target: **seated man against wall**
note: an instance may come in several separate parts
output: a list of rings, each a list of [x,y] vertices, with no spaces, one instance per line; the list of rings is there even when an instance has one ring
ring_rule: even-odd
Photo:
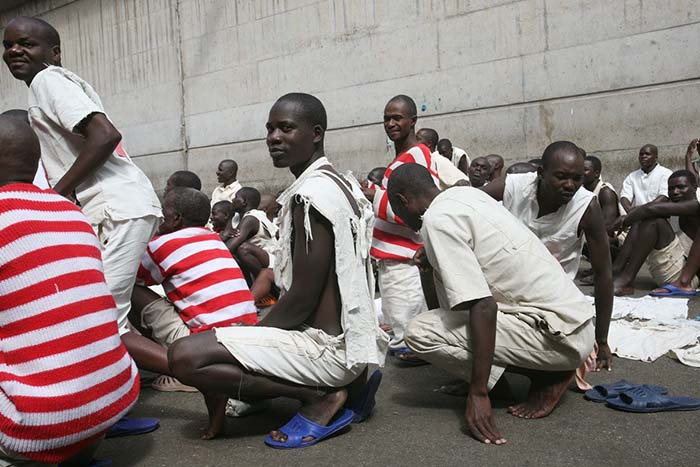
[[[276,448],[293,448],[311,445],[339,431],[354,419],[363,420],[371,413],[373,391],[359,391],[368,396],[362,400],[355,398],[355,386],[361,386],[366,377],[368,365],[383,365],[389,338],[379,329],[373,303],[374,288],[368,252],[373,218],[371,209],[356,181],[339,175],[324,155],[324,136],[327,126],[325,109],[319,100],[309,94],[293,93],[281,97],[272,107],[267,124],[267,143],[274,167],[288,167],[297,180],[280,195],[280,238],[276,281],[283,291],[279,301],[257,325],[215,329],[178,340],[170,349],[171,366],[176,376],[185,383],[196,387],[205,393],[211,423],[203,439],[213,438],[223,429],[225,400],[230,395],[250,401],[278,397],[288,397],[302,401],[299,413],[286,425],[269,435],[264,442]],[[353,407],[353,411],[343,408],[347,404]]]
[[[224,200],[225,201],[220,201],[214,204],[211,209],[210,222],[212,229],[215,233],[221,234],[226,228],[233,214],[233,205],[231,202]]]
[[[629,212],[631,208],[636,207],[652,202],[668,201],[667,185],[671,170],[658,164],[658,150],[656,146],[651,144],[646,144],[639,151],[638,157],[640,168],[632,172],[624,179],[623,186],[620,196],[620,202],[626,213]]]
[[[39,164],[40,146],[37,137],[25,122],[0,116],[0,235],[3,245],[0,254],[0,358],[3,368],[0,377],[3,406],[0,421],[0,465],[41,465],[69,461],[68,465],[87,466],[105,432],[132,408],[139,394],[138,370],[120,339],[115,302],[105,282],[99,243],[87,219],[76,206],[52,190],[42,190],[31,184]]]
[[[428,297],[430,311],[417,316],[409,324],[405,341],[421,358],[470,382],[465,416],[472,434],[483,443],[501,444],[505,442],[495,426],[488,394],[505,371],[518,372],[533,380],[527,401],[509,408],[513,415],[523,418],[546,417],[555,407],[574,375],[574,371],[587,357],[594,345],[593,309],[541,242],[519,221],[483,191],[469,187],[455,187],[441,193],[435,186],[428,170],[415,164],[405,164],[394,171],[388,187],[392,209],[411,227],[420,231],[425,241],[425,256],[433,271],[435,297]],[[513,271],[528,271],[518,275]]]
[[[437,150],[439,154],[451,161],[454,166],[460,170],[463,174],[467,175],[467,171],[470,164],[470,159],[466,151],[457,147],[454,147],[449,139],[442,139],[437,142]]]
[[[251,281],[255,279],[263,269],[274,267],[274,252],[277,247],[277,226],[269,220],[265,212],[258,209],[261,197],[259,192],[255,188],[247,187],[242,187],[237,193],[233,201],[233,211],[241,219],[235,232],[230,224],[223,233],[226,245],[237,260],[244,272],[250,277]]]
[[[667,192],[671,201],[650,203],[631,209],[622,222],[622,228],[631,227],[619,256],[627,259],[615,280],[616,295],[629,295],[634,293],[634,281],[641,266],[646,261],[650,274],[657,285],[665,287],[669,284],[677,286],[686,291],[694,290],[698,283],[692,262],[683,275],[684,266],[689,255],[700,224],[700,206],[697,195],[697,181],[694,175],[686,170],[680,170],[672,173],[668,180]],[[669,295],[680,294],[670,289],[666,289]],[[670,216],[677,227],[673,227],[669,219]],[[678,216],[677,224],[672,216]]]
[[[253,298],[240,269],[228,250],[217,234],[205,228],[210,206],[208,198],[200,191],[190,188],[176,187],[169,192],[164,201],[164,218],[157,235],[149,242],[137,274],[137,283],[132,294],[132,311],[129,319],[154,340],[167,348],[178,339],[188,335],[217,327],[231,326],[239,323],[254,324],[258,321]],[[162,375],[153,384],[154,389],[169,391],[191,391],[167,375]],[[146,287],[162,283],[167,295],[165,299]]]
[[[432,157],[436,164],[437,168],[437,173],[440,183],[440,188],[445,189],[459,183],[464,185],[468,181],[468,177],[456,167],[450,163],[448,159],[441,157],[436,151],[437,142],[439,138],[438,134],[434,129],[428,128],[422,128],[416,132],[416,138],[418,142],[425,145],[430,149]]]

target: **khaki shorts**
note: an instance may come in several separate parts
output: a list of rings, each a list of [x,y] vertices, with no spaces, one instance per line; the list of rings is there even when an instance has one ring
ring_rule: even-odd
[[[343,387],[355,380],[365,368],[359,365],[350,369],[346,368],[346,356],[344,336],[332,336],[319,329],[309,327],[301,331],[259,326],[237,326],[215,329],[217,339],[244,368],[254,373],[275,377],[294,383],[306,386]]]
[[[660,250],[653,250],[648,256],[646,262],[652,277],[656,284],[660,286],[676,281],[680,276],[686,260],[686,255],[683,246],[677,236],[666,247]],[[698,280],[695,276],[691,283],[692,287],[698,287]]]
[[[177,340],[191,334],[190,330],[180,317],[176,308],[167,298],[160,298],[147,305],[142,311],[141,318],[142,326],[152,331],[152,338],[161,345],[168,347]]]

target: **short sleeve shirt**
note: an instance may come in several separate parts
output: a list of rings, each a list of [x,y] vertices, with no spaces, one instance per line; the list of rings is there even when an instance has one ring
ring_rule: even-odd
[[[668,197],[668,180],[673,171],[658,164],[647,174],[643,170],[639,169],[629,174],[625,179],[623,183],[623,188],[620,194],[621,198],[627,198],[632,203],[632,207],[636,207],[650,202],[662,195]]]
[[[521,313],[544,323],[551,332],[569,334],[593,317],[593,308],[538,238],[504,208],[482,191],[469,187],[455,187],[444,191],[435,198],[424,215],[421,233],[425,241],[426,256],[433,267],[437,296],[443,309],[453,309],[463,303],[491,296],[499,303],[499,309],[504,312]]]
[[[98,113],[106,115],[99,97],[89,84],[73,73],[61,67],[51,66],[36,75],[29,88],[28,107],[30,122],[40,141],[42,162],[50,185],[54,187],[75,162],[86,142],[85,137],[75,131],[78,125],[91,115]],[[150,215],[161,216],[161,205],[150,182],[143,172],[134,164],[120,144],[108,160],[76,188],[76,194],[84,213],[93,225],[100,224],[106,217],[118,221],[145,217]]]

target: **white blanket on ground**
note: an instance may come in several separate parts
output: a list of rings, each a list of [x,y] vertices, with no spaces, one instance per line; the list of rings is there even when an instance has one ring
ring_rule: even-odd
[[[700,322],[687,319],[688,309],[688,299],[674,298],[661,298],[645,296],[640,298],[622,297],[615,297],[608,341],[613,352],[620,357],[630,359],[651,362],[670,352],[686,365],[700,367]],[[592,301],[592,297],[587,297]]]

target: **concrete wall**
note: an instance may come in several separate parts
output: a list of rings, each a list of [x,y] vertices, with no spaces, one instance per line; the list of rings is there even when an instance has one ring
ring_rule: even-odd
[[[419,126],[430,126],[474,156],[497,152],[510,162],[537,157],[549,142],[566,138],[603,157],[606,177],[619,186],[624,175],[635,167],[638,148],[648,142],[658,145],[663,164],[679,169],[688,140],[700,136],[700,121],[695,117],[700,101],[700,26],[694,14],[697,0],[226,0],[43,0],[26,2],[0,14],[0,26],[17,14],[40,15],[62,32],[64,64],[93,83],[125,137],[127,148],[160,189],[170,172],[184,167],[199,173],[208,192],[216,185],[214,170],[220,159],[231,157],[239,161],[241,181],[258,187],[279,188],[290,180],[288,173],[273,169],[266,155],[264,122],[272,102],[286,91],[305,91],[319,96],[330,114],[327,152],[337,165],[360,174],[391,159],[380,122],[386,99],[398,93],[410,94],[425,110],[420,112]],[[27,91],[4,70],[0,74],[0,108],[21,107]]]

